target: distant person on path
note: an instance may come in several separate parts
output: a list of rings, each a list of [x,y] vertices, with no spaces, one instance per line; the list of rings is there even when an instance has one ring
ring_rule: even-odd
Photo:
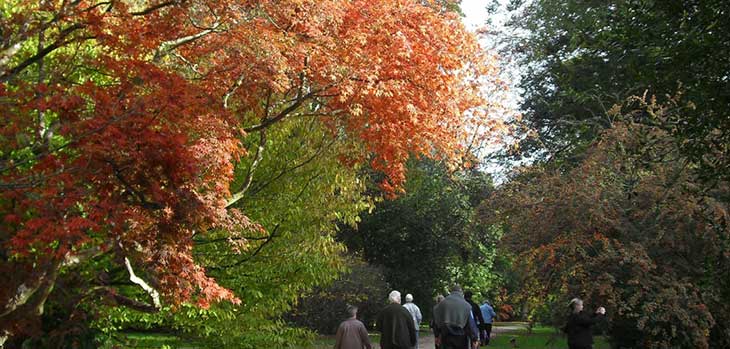
[[[432,318],[429,325],[432,330],[434,334],[435,344],[435,349],[439,349],[440,347],[440,341],[438,336],[436,327],[434,319],[435,309],[438,304],[446,297],[440,294],[436,297],[435,302],[436,304],[433,306],[431,314],[432,314]]]
[[[485,298],[480,308],[484,322],[484,325],[480,332],[481,340],[481,344],[484,346],[489,344],[491,338],[491,334],[493,321],[496,316],[496,313],[493,308]]]
[[[372,347],[368,335],[368,333],[363,323],[356,318],[358,308],[348,304],[346,311],[349,317],[339,325],[336,335],[334,349],[371,349]]]
[[[472,299],[473,293],[470,291],[466,291],[464,294],[464,299],[468,302],[471,307],[472,314],[476,323],[478,329],[483,329],[485,322],[483,317],[479,305],[475,303]],[[479,331],[481,338],[481,332]],[[480,341],[483,343],[483,340]]]
[[[422,319],[422,315],[419,307],[413,303],[413,297],[411,294],[407,294],[405,298],[406,302],[404,306],[411,316],[413,320],[416,331],[416,343],[414,348],[418,349],[418,345],[419,331],[420,323]]]
[[[434,316],[435,328],[441,345],[440,349],[461,349],[478,348],[479,342],[478,330],[474,320],[471,305],[464,299],[464,295],[460,286],[454,284],[449,295],[434,308]]]
[[[397,291],[392,291],[388,296],[390,304],[383,309],[378,315],[376,324],[381,333],[380,344],[382,349],[409,349],[416,345],[416,331],[413,320],[409,312],[401,304],[401,294]]]
[[[570,301],[569,305],[571,312],[565,329],[568,339],[568,344],[570,349],[592,349],[593,347],[592,326],[602,319],[605,314],[605,308],[599,307],[594,314],[589,315],[583,311],[583,302],[580,298],[575,298]]]

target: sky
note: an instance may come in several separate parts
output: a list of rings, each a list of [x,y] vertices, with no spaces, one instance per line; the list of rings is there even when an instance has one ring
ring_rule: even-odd
[[[500,0],[501,5],[500,10],[495,13],[490,14],[487,10],[487,6],[493,0],[462,0],[460,5],[465,16],[461,19],[467,28],[473,31],[486,25],[488,20],[490,20],[490,27],[495,30],[501,32],[505,30],[504,24],[507,19],[507,14],[505,10],[507,0]],[[519,109],[520,99],[520,91],[516,86],[519,80],[518,76],[520,71],[519,67],[506,63],[503,67],[502,79],[504,79],[511,88],[507,93],[508,108],[515,110]],[[508,169],[498,163],[488,160],[490,154],[498,151],[502,148],[509,145],[510,141],[505,141],[506,143],[491,146],[486,149],[481,154],[485,161],[483,169],[492,174],[496,183],[500,183],[505,179],[504,175]],[[487,42],[482,42],[484,47],[495,47]],[[486,37],[481,40],[488,40]]]
[[[462,0],[461,5],[462,10],[465,15],[463,19],[466,27],[473,30],[478,27],[484,25],[488,17],[488,14],[486,9],[487,3],[491,0]]]

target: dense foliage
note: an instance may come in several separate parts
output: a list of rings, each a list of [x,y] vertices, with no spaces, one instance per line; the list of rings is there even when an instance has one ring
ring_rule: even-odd
[[[529,157],[555,158],[558,162],[581,156],[582,150],[596,138],[602,129],[611,127],[613,118],[606,112],[615,104],[620,104],[630,96],[674,94],[681,86],[689,100],[699,107],[683,113],[683,127],[673,129],[684,153],[700,165],[704,154],[715,151],[719,145],[703,142],[704,138],[715,132],[720,132],[714,138],[721,144],[730,144],[730,122],[728,116],[730,81],[728,74],[730,67],[730,25],[725,19],[730,11],[730,3],[722,0],[682,1],[626,0],[594,1],[537,0],[533,1],[512,1],[517,10],[510,24],[519,37],[512,47],[517,53],[521,66],[526,68],[521,78],[525,127],[528,134],[520,143],[521,155]],[[706,177],[727,177],[730,172],[728,157],[715,159],[723,166],[711,168]]]
[[[499,237],[498,232],[476,221],[475,214],[478,203],[488,195],[491,187],[491,180],[487,174],[474,170],[450,173],[438,162],[413,160],[410,165],[405,194],[396,199],[376,203],[374,211],[361,215],[362,221],[356,229],[343,229],[339,236],[351,250],[361,253],[365,260],[384,269],[386,279],[393,289],[399,290],[403,295],[410,293],[414,295],[414,301],[428,317],[436,294],[445,294],[451,284],[457,282],[477,294],[476,299],[497,293],[498,278],[491,272],[495,254],[495,244]]]
[[[564,314],[568,299],[577,296],[585,297],[590,305],[607,307],[610,319],[609,332],[613,343],[619,347],[676,348],[708,348],[725,347],[730,344],[730,332],[728,328],[730,264],[730,215],[728,209],[728,182],[719,182],[714,188],[707,188],[702,179],[703,170],[682,152],[673,136],[662,128],[633,122],[638,113],[663,125],[688,109],[672,100],[665,105],[637,99],[626,108],[635,110],[622,116],[616,107],[611,117],[621,120],[600,135],[599,140],[590,146],[575,167],[566,171],[545,166],[534,166],[521,173],[487,202],[482,216],[490,223],[501,222],[505,228],[505,243],[519,255],[517,264],[525,274],[522,292],[532,298],[532,307],[547,303]]]
[[[564,322],[566,300],[583,294],[592,305],[609,305],[609,332],[618,347],[727,347],[730,339],[727,328],[728,230],[727,221],[729,157],[728,90],[730,27],[724,19],[730,9],[727,1],[652,1],[648,0],[588,1],[538,0],[512,2],[511,47],[522,67],[523,112],[522,134],[513,154],[534,164],[517,170],[481,212],[486,221],[505,224],[505,246],[516,254],[514,270],[523,282],[518,298],[530,305],[527,310],[537,319]]]
[[[336,222],[352,225],[360,212],[370,206],[368,197],[363,195],[364,185],[355,168],[342,166],[337,159],[337,154],[358,148],[347,141],[328,138],[328,131],[315,120],[293,119],[284,121],[267,133],[266,156],[252,169],[253,157],[240,164],[234,186],[244,186],[250,170],[254,170],[246,197],[237,203],[256,221],[273,229],[265,235],[250,235],[251,247],[245,251],[235,251],[230,248],[228,235],[224,231],[214,232],[205,237],[196,238],[195,256],[216,280],[246,299],[237,307],[221,304],[213,305],[207,311],[187,307],[183,312],[167,311],[149,315],[123,309],[110,309],[96,326],[102,329],[128,328],[159,329],[167,328],[181,332],[209,336],[208,342],[224,347],[260,347],[276,343],[294,343],[308,338],[307,332],[289,329],[286,323],[279,318],[300,296],[314,286],[328,283],[344,270],[343,247],[332,238]],[[222,331],[228,332],[228,336],[217,336]]]
[[[495,67],[491,57],[480,51],[476,38],[466,32],[447,1],[244,0],[240,1],[14,1],[0,4],[0,112],[0,203],[1,229],[0,340],[15,346],[28,336],[49,330],[46,309],[66,308],[53,313],[87,323],[89,318],[119,324],[142,315],[119,307],[161,314],[170,311],[198,322],[201,328],[216,323],[263,336],[269,342],[278,325],[276,318],[301,291],[332,278],[341,267],[340,246],[331,239],[335,220],[354,223],[353,213],[368,206],[355,173],[364,162],[383,174],[381,185],[387,195],[400,191],[405,177],[405,162],[411,154],[421,154],[459,165],[468,133],[488,133],[497,125],[486,116],[492,106],[480,82],[494,82]]]
[[[339,324],[350,315],[346,313],[347,305],[353,305],[358,307],[357,318],[365,324],[368,329],[373,329],[378,313],[386,304],[385,299],[391,290],[381,270],[362,261],[353,260],[348,264],[349,270],[329,286],[316,288],[310,293],[301,298],[297,306],[286,318],[299,327],[304,327],[314,330],[322,334],[335,334]]]

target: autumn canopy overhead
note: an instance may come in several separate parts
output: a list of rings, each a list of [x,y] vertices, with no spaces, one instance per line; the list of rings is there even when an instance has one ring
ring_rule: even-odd
[[[357,0],[203,1],[30,2],[18,0],[5,4],[0,52],[0,189],[2,250],[13,259],[2,268],[21,270],[1,290],[3,324],[12,324],[17,316],[40,310],[61,268],[109,254],[132,274],[144,275],[140,283],[159,308],[157,289],[163,299],[175,304],[193,301],[202,306],[219,300],[240,301],[210,278],[192,259],[193,237],[214,230],[228,231],[240,248],[245,248],[245,240],[234,238],[243,231],[263,229],[233,208],[237,195],[229,190],[235,162],[248,154],[241,142],[286,118],[319,118],[331,129],[332,136],[356,139],[364,146],[358,157],[343,153],[343,162],[367,162],[385,174],[384,188],[395,192],[404,181],[404,163],[412,153],[458,161],[469,130],[490,130],[496,124],[486,116],[492,106],[485,97],[483,82],[495,82],[495,65],[453,14],[439,12],[416,1]],[[109,287],[106,291],[121,304],[144,307],[139,301],[125,299]]]

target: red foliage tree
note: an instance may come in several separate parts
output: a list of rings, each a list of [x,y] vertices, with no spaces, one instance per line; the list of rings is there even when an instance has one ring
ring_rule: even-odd
[[[594,306],[604,305],[608,309],[609,333],[617,347],[638,346],[649,348],[682,347],[704,348],[728,346],[728,273],[730,269],[728,183],[721,180],[710,186],[704,181],[702,168],[681,152],[675,134],[670,132],[687,107],[672,99],[663,106],[654,100],[634,99],[623,116],[620,108],[613,108],[611,116],[619,120],[588,148],[576,167],[552,168],[548,165],[528,168],[499,190],[484,206],[483,217],[489,222],[502,224],[505,228],[505,245],[517,254],[517,265],[524,273],[523,290],[525,297],[537,300],[535,306],[557,299],[557,312],[566,311],[568,299],[578,296],[587,298]],[[650,118],[653,124],[631,122]],[[707,154],[708,162],[716,154]]]
[[[241,196],[230,192],[234,163],[247,153],[240,143],[248,134],[264,131],[287,116],[318,117],[326,121],[335,136],[360,138],[367,149],[357,161],[367,160],[387,175],[383,186],[395,193],[404,180],[404,162],[411,153],[459,161],[467,131],[492,130],[499,125],[486,115],[494,105],[485,98],[484,81],[496,86],[494,58],[481,53],[475,38],[466,32],[454,14],[437,12],[414,1],[281,0],[96,2],[86,0],[54,2],[16,1],[4,15],[0,53],[0,206],[3,271],[16,270],[0,287],[0,324],[5,336],[17,334],[25,319],[38,317],[61,269],[109,253],[129,271],[130,279],[149,293],[152,304],[124,297],[110,287],[101,288],[119,304],[152,311],[159,308],[161,298],[174,304],[193,301],[204,307],[212,301],[239,301],[231,292],[217,285],[192,258],[193,236],[218,228],[234,234],[262,229],[230,206]]]

